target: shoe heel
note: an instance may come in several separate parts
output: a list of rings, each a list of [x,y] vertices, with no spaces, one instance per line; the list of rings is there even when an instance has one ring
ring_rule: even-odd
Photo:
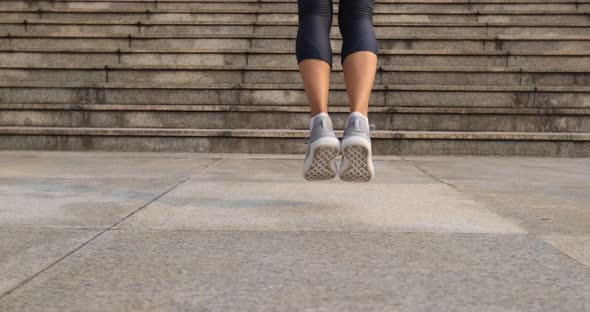
[[[339,175],[341,180],[351,182],[367,182],[373,178],[374,174],[372,166],[371,151],[365,145],[359,144],[350,144],[342,148],[343,162]]]
[[[335,158],[339,155],[340,151],[339,144],[323,144],[312,149],[310,157],[309,163],[304,165],[304,179],[311,181],[328,180],[336,177],[338,172],[337,166],[335,160]]]

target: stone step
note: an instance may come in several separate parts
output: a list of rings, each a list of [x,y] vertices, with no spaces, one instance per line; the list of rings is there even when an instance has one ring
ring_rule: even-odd
[[[63,13],[52,13],[37,10],[26,13],[17,13],[13,11],[6,11],[0,21],[22,22],[26,19],[28,23],[38,22],[48,25],[52,23],[84,24],[84,22],[134,24],[139,22],[143,24],[158,23],[234,22],[247,23],[297,23],[297,12],[292,10],[280,12],[271,10],[266,12],[258,10],[211,10],[189,11],[160,11],[148,10],[121,12],[104,11],[103,13],[91,12],[77,14],[68,10]],[[373,17],[373,23],[377,25],[395,22],[422,23],[432,22],[437,23],[533,23],[539,22],[550,23],[581,23],[588,22],[588,14],[590,10],[566,11],[558,11],[536,10],[527,12],[502,10],[494,11],[455,10],[451,11],[429,10],[414,11],[402,10],[392,10],[387,12],[374,12]],[[332,17],[334,27],[338,22],[337,12]]]
[[[286,50],[282,53],[294,54],[295,45],[295,34],[288,35],[240,34],[225,35],[221,34],[198,34],[183,36],[141,35],[125,34],[93,34],[79,33],[57,34],[21,33],[0,34],[0,49],[35,49],[46,48],[50,51],[56,49],[69,51],[82,49],[123,50],[130,48],[143,49],[148,49],[154,52],[162,49],[180,51],[191,49],[213,48],[222,49],[253,49],[255,54],[256,49],[271,52],[275,50]],[[590,35],[580,36],[558,36],[536,35],[517,36],[511,35],[483,36],[469,36],[459,35],[443,36],[424,35],[420,36],[382,36],[378,38],[379,51],[389,49],[404,50],[504,51],[516,50],[543,51],[590,51]],[[339,52],[343,43],[339,35],[332,35],[331,40],[331,45],[334,52]]]
[[[156,49],[149,50],[133,48],[129,49],[96,49],[52,50],[48,48],[38,49],[0,49],[0,66],[77,66],[81,64],[88,66],[101,66],[117,64],[132,65],[239,65],[278,66],[297,66],[294,48],[289,49],[227,48],[192,49]],[[590,68],[590,51],[463,51],[441,50],[392,50],[380,48],[378,62],[379,66],[426,66],[449,67],[502,67],[537,68],[546,67],[564,69]],[[340,69],[340,54],[337,48],[333,53],[333,68]]]
[[[194,82],[217,84],[228,83],[279,83],[296,84],[301,82],[300,72],[296,66],[283,67],[243,65],[215,65],[175,66],[171,65],[149,66],[135,66],[121,65],[99,66],[79,65],[45,66],[22,65],[24,66],[6,65],[0,67],[0,82],[62,82],[105,83],[109,82],[122,84],[139,82],[150,83],[180,83],[184,84]],[[416,66],[383,66],[376,72],[375,83],[380,84],[407,85],[451,85],[542,86],[590,86],[590,70],[581,68],[561,69],[557,68],[479,67],[438,67]],[[330,79],[332,83],[344,84],[342,69],[334,69]]]
[[[309,112],[294,53],[298,17],[296,0],[269,1],[249,0],[224,1],[200,0],[89,0],[14,1],[0,1],[0,149],[304,153]],[[380,50],[379,67],[371,96],[370,117],[378,130],[372,132],[374,154],[478,154],[554,156],[590,156],[590,0],[376,0],[374,23]],[[331,39],[334,55],[329,104],[340,137],[348,111],[348,99],[340,65],[341,38],[337,23],[338,4],[335,0]]]
[[[207,14],[216,15],[221,19],[224,12],[227,16],[227,20],[234,20],[228,16],[243,17],[259,21],[271,19],[290,20],[297,20],[297,3],[290,3],[288,7],[217,8],[213,7],[201,7],[185,9],[181,8],[156,8],[140,7],[132,9],[85,9],[33,8],[25,8],[19,9],[0,7],[0,19],[11,18],[21,19],[28,18],[44,18],[52,20],[60,19],[67,20],[162,20],[194,20],[190,17]],[[560,14],[567,15],[588,13],[586,7],[590,2],[579,4],[571,4],[561,9],[554,8],[546,9],[541,5],[537,4],[503,5],[496,8],[478,8],[474,6],[465,5],[456,8],[448,7],[419,7],[415,8],[399,6],[393,3],[377,5],[373,13],[374,18],[390,15],[401,14],[446,14],[463,15],[467,14],[488,15],[549,15]],[[333,16],[337,17],[339,11],[336,3],[333,7]]]
[[[305,150],[305,140],[309,130],[255,129],[180,129],[158,128],[102,128],[80,127],[0,127],[0,150],[29,150],[112,151],[191,152],[286,153],[304,154]],[[590,155],[590,134],[562,132],[552,133],[518,132],[469,132],[447,131],[372,131],[372,147],[374,155],[437,154],[502,155],[586,157]],[[337,136],[342,137],[342,130],[336,130]]]
[[[139,104],[228,105],[283,105],[306,106],[308,102],[302,84],[251,84],[241,83],[231,84],[165,83],[99,83],[59,82],[47,83],[25,82],[0,82],[0,103],[32,103],[131,104]],[[408,106],[419,107],[486,107],[509,108],[590,108],[590,87],[586,86],[473,86],[451,85],[408,85],[374,84],[370,100],[371,106],[400,107]],[[345,84],[330,84],[329,102],[331,106],[347,106],[348,100]]]
[[[43,0],[37,1],[15,0],[2,0],[2,8],[19,9],[105,9],[115,10],[138,9],[219,9],[227,10],[244,9],[252,9],[283,10],[296,8],[296,1],[267,1],[261,2],[256,0],[246,1],[157,1],[153,0],[145,1],[81,1]],[[389,2],[376,0],[375,5],[375,10],[420,10],[425,9],[448,10],[461,10],[465,9],[474,10],[529,10],[533,5],[536,10],[579,10],[590,9],[590,3],[584,0],[546,1],[539,0],[527,1],[493,1],[489,0],[477,1],[418,1],[414,0]],[[339,1],[333,0],[333,10],[337,10]]]
[[[80,33],[101,35],[102,34],[160,35],[173,36],[178,36],[198,34],[239,34],[243,35],[254,34],[279,35],[289,35],[296,34],[298,26],[296,22],[218,22],[172,22],[150,21],[136,23],[83,21],[79,22],[55,21],[32,19],[33,20],[5,21],[0,21],[0,27],[4,33],[10,33],[31,32],[37,34]],[[541,23],[537,22],[517,23],[513,22],[491,23],[467,22],[460,23],[420,22],[388,22],[386,23],[374,23],[374,27],[377,37],[406,36],[458,35],[463,36],[532,35],[588,35],[589,23],[569,23],[565,22],[555,23]],[[334,23],[331,32],[332,36],[341,38],[337,23]]]
[[[309,110],[308,106],[250,105],[162,105],[140,104],[135,105],[115,104],[44,104],[8,103],[0,106],[0,126],[71,127],[124,128],[168,128],[223,129],[308,129]],[[372,106],[369,115],[371,122],[379,130],[438,131],[506,131],[529,132],[590,132],[590,108],[583,109],[489,108],[439,107],[394,107]],[[335,129],[343,129],[349,108],[343,106],[329,107]]]

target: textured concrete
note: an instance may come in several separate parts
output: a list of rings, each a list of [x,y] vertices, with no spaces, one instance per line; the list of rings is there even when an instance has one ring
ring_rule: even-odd
[[[153,9],[195,9],[222,10],[253,9],[258,8],[272,10],[294,10],[296,6],[295,2],[204,2],[200,1],[164,2],[153,3],[149,1],[138,2],[130,1],[95,1],[91,2],[81,1],[64,1],[46,0],[40,1],[4,0],[3,7],[17,9],[88,9],[135,10],[148,8]],[[577,9],[585,9],[590,5],[587,1],[579,0],[575,2],[559,0],[554,0],[550,3],[540,3],[533,1],[521,1],[517,3],[508,1],[487,1],[447,1],[443,2],[433,1],[418,2],[414,1],[398,2],[375,2],[375,9],[379,11],[406,10],[410,11],[429,10],[440,10],[444,12],[450,10],[498,10],[505,9],[517,11],[526,10],[532,9],[530,3],[534,3],[537,10],[573,11]],[[336,13],[338,9],[338,3],[334,2],[333,7]]]
[[[590,161],[586,158],[565,160],[554,158],[535,158],[531,157],[515,158],[492,157],[488,158],[472,157],[442,157],[413,156],[405,158],[420,168],[450,184],[459,191],[464,193],[532,233],[543,234],[559,234],[582,235],[590,234],[590,174]]]
[[[215,48],[224,50],[215,53],[208,50],[200,50],[188,49],[184,43],[188,39],[172,39],[168,38],[169,44],[183,46],[175,51],[173,47],[154,47],[150,41],[140,41],[144,46],[124,50],[125,54],[119,54],[114,50],[96,49],[91,53],[76,51],[66,53],[52,50],[41,50],[37,49],[37,53],[14,51],[7,53],[0,54],[0,64],[27,66],[38,65],[44,65],[65,66],[69,65],[104,66],[104,64],[121,64],[133,66],[155,66],[172,65],[179,66],[226,65],[251,65],[262,66],[266,65],[274,67],[286,65],[292,66],[296,65],[293,47],[295,43],[294,39],[290,39],[289,49],[277,47],[270,53],[262,47],[265,43],[257,43],[261,47],[251,49],[244,47],[248,42],[247,40],[234,42],[215,39],[191,39],[196,46],[206,46],[211,45]],[[418,53],[409,53],[384,47],[379,56],[379,65],[389,66],[482,67],[497,67],[501,66],[522,67],[547,67],[571,70],[590,66],[589,53],[584,51],[578,52],[569,52],[565,51],[512,53],[509,54],[505,51],[488,52],[450,51],[440,51],[436,52],[428,51],[413,51]],[[341,69],[340,60],[340,53],[334,50],[333,57],[334,68]],[[396,41],[383,43],[385,46],[395,44]],[[144,51],[149,48],[149,52]]]
[[[590,236],[577,236],[555,235],[546,235],[542,237],[545,241],[558,249],[564,253],[575,259],[586,266],[590,267]]]
[[[285,172],[297,173],[301,171],[303,160],[299,155],[296,159],[283,159],[273,157],[269,159],[243,158],[227,155],[225,158],[217,162],[190,180],[192,181],[196,180],[213,181],[232,181],[287,182],[302,182],[302,176],[295,174],[285,176]],[[375,169],[378,173],[372,181],[378,183],[436,183],[435,179],[423,173],[414,167],[406,163],[401,161],[396,157],[385,157],[375,156],[374,164]],[[339,155],[336,162],[340,163],[341,157]],[[327,183],[338,183],[337,180],[333,180]]]
[[[71,81],[82,83],[99,83],[106,82],[106,74],[108,70],[108,82],[121,84],[138,82],[149,83],[166,83],[172,81],[179,84],[189,84],[196,81],[207,84],[242,83],[264,83],[268,82],[297,84],[301,82],[300,74],[295,66],[268,67],[247,65],[231,66],[208,65],[192,66],[164,66],[157,68],[146,66],[113,65],[107,70],[103,67],[80,64],[68,64],[64,66],[47,68],[46,60],[40,59],[40,67],[30,68],[16,68],[16,63],[0,64],[0,82],[27,82],[32,80],[42,83],[67,83]],[[459,85],[520,86],[524,85],[535,86],[553,86],[590,85],[590,73],[575,68],[558,70],[549,68],[543,70],[513,67],[456,67],[414,66],[383,66],[375,78],[375,84],[406,85]],[[345,83],[341,70],[334,70],[329,82],[337,84]]]
[[[360,184],[342,182],[338,179],[322,182],[311,183],[303,182],[300,172],[303,160],[227,159],[215,163],[194,178],[184,183],[118,226],[118,228],[136,228],[221,230],[359,231],[434,232],[473,232],[520,233],[521,229],[505,221],[473,201],[466,198],[456,191],[403,162],[397,161],[376,161],[377,174],[372,183]],[[290,176],[285,177],[285,172],[291,172]]]
[[[308,182],[299,175],[304,155],[87,152],[2,151],[0,155],[0,311],[336,311],[585,311],[590,309],[590,261],[588,227],[588,170],[590,159],[502,157],[413,157],[375,156],[376,180],[361,184],[338,181]]]
[[[185,152],[300,153],[302,149],[282,137],[267,138],[264,129],[287,131],[305,128],[299,114],[278,114],[267,111],[237,112],[236,106],[264,107],[273,108],[279,106],[308,107],[294,55],[298,21],[296,1],[66,1],[9,1],[0,1],[0,104],[0,149],[61,150],[108,150]],[[509,1],[504,0],[450,1],[429,0],[394,2],[376,1],[373,23],[379,46],[379,62],[370,102],[372,107],[391,108],[453,108],[460,111],[452,114],[416,112],[402,114],[389,110],[375,120],[377,129],[414,132],[431,131],[443,136],[454,130],[477,135],[494,130],[509,135],[466,140],[456,137],[422,140],[399,138],[377,142],[376,152],[398,155],[415,154],[452,154],[580,157],[590,155],[590,143],[568,138],[557,141],[545,138],[533,141],[514,139],[518,132],[561,133],[581,134],[589,131],[589,74],[583,70],[590,67],[589,0]],[[347,108],[348,104],[340,62],[343,39],[337,25],[338,3],[334,3],[334,23],[330,31],[334,70],[329,101],[332,107]],[[157,132],[135,134],[142,128],[190,131],[240,129],[257,130],[251,140],[226,135],[174,138]],[[109,132],[117,128],[129,130],[116,137],[92,134],[54,133],[60,126],[76,131],[84,127]],[[230,108],[188,113],[183,109],[157,110],[145,104],[223,107]],[[33,127],[38,133],[15,133],[12,126]],[[36,104],[37,108],[5,109],[17,103]],[[127,104],[144,106],[131,111],[114,106]],[[524,114],[504,109],[543,109]],[[71,105],[70,109],[51,109],[54,104]],[[79,104],[96,104],[95,109],[85,110]],[[473,113],[470,108],[488,108],[486,112]]]
[[[179,104],[227,105],[231,102],[243,105],[285,105],[302,106],[306,104],[305,93],[301,84],[265,85],[256,84],[242,85],[238,88],[234,85],[204,85],[196,83],[182,85],[168,84],[138,83],[130,85],[112,83],[91,87],[75,83],[64,84],[24,83],[18,89],[13,88],[19,83],[0,83],[0,94],[8,103],[37,103],[42,100],[46,103],[93,104],[106,104],[101,102],[124,104]],[[371,103],[378,107],[448,107],[465,108],[476,107],[517,108],[526,103],[527,107],[542,108],[587,108],[590,97],[590,86],[547,87],[539,86],[535,92],[535,86],[464,86],[430,85],[411,86],[401,85],[375,85],[371,95]],[[348,101],[343,84],[333,84],[330,91],[329,100],[335,106],[345,106]]]
[[[77,311],[81,308],[86,311],[425,311],[584,311],[590,308],[590,270],[539,240],[525,235],[452,235],[360,233],[311,233],[143,231],[110,231],[35,279],[0,300],[0,311]]]
[[[304,141],[307,134],[304,130],[248,129],[178,129],[122,128],[116,129],[52,127],[0,127],[0,150],[110,151],[147,152],[188,152],[245,153],[305,153]],[[373,149],[374,155],[504,155],[570,157],[590,157],[590,133],[489,132],[449,131],[374,131]],[[337,130],[336,134],[341,136],[342,130]]]
[[[45,268],[66,255],[85,242],[89,240],[100,231],[94,230],[50,229],[7,229],[0,226],[0,294],[7,292]]]
[[[174,186],[178,182],[173,180],[100,179],[47,179],[25,178],[0,178],[0,227],[65,227],[88,228],[107,228],[142,206],[154,199],[160,194]]]
[[[560,37],[549,37],[527,38],[527,40],[512,40],[493,37],[469,37],[462,40],[457,40],[452,37],[444,37],[439,39],[424,37],[403,36],[399,38],[380,38],[380,47],[387,49],[414,50],[443,50],[447,48],[462,51],[499,51],[522,50],[538,51],[542,50],[551,51],[586,51],[590,45],[590,41],[583,37],[560,40]],[[19,49],[30,48],[36,49],[43,45],[58,47],[102,49],[106,46],[123,49],[129,48],[129,39],[127,35],[117,34],[98,36],[83,36],[66,38],[56,35],[38,38],[31,38],[21,32],[13,35],[11,41],[5,40],[0,42],[0,48],[15,48]],[[234,38],[229,40],[211,39],[198,40],[194,38],[183,39],[179,38],[156,37],[151,39],[133,40],[133,47],[147,49],[175,48],[179,49],[198,48],[202,45],[204,40],[209,44],[231,43],[233,45],[251,41],[252,47],[261,49],[270,46],[280,49],[291,49],[293,43],[292,39],[253,38],[249,39]],[[333,50],[337,51],[341,46],[341,40],[334,38],[332,42]],[[37,57],[29,61],[38,61]],[[336,61],[334,69],[338,68]],[[118,64],[114,62],[108,64]]]
[[[0,157],[0,223],[0,227],[109,227],[133,211],[146,204],[190,175],[211,163],[215,159],[191,157],[181,154],[172,157],[129,154],[120,153],[111,155],[105,154],[92,155],[81,153],[64,154],[46,153],[13,153],[7,152]]]
[[[39,127],[143,128],[232,129],[246,129],[255,123],[258,129],[290,129],[297,130],[308,129],[309,111],[308,106],[277,106],[273,105],[257,106],[189,105],[180,108],[176,105],[143,106],[147,111],[141,109],[141,105],[112,105],[108,111],[101,105],[81,107],[76,104],[76,110],[72,110],[72,105],[53,105],[62,109],[48,110],[33,104],[11,104],[19,109],[12,110],[8,107],[3,107],[0,116],[0,126]],[[370,120],[379,130],[428,131],[456,131],[545,132],[549,129],[554,132],[590,132],[590,109],[544,109],[526,108],[522,109],[500,108],[454,108],[450,107],[432,108],[410,107],[404,108],[388,107],[370,109]],[[349,116],[348,108],[341,107],[331,107],[330,113],[335,128],[343,130],[345,119]]]
[[[396,22],[477,22],[489,23],[508,22],[532,22],[542,20],[548,22],[583,22],[587,21],[584,11],[577,12],[572,10],[564,12],[546,12],[529,7],[524,10],[512,10],[508,8],[500,10],[487,10],[482,13],[477,10],[450,10],[440,11],[429,9],[411,12],[400,10],[377,11],[373,19],[376,24]],[[262,22],[297,22],[297,11],[295,7],[287,10],[267,9],[257,8],[227,11],[218,9],[205,12],[197,10],[162,10],[154,9],[150,10],[149,20],[162,22],[166,21],[173,22],[183,21],[190,22],[232,22],[251,23],[255,21]],[[105,22],[124,22],[133,23],[139,20],[148,20],[144,9],[137,10],[113,11],[96,12],[91,10],[60,10],[42,11],[42,19],[58,21],[86,21],[91,20]],[[39,11],[35,9],[0,10],[0,19],[10,21],[27,19],[32,20],[39,18]]]
[[[210,155],[211,158],[200,158],[194,154],[184,154],[180,153],[174,154],[153,154],[147,153],[139,155],[135,153],[68,153],[36,152],[21,152],[17,153],[5,152],[0,158],[0,178],[38,178],[79,179],[135,179],[140,180],[157,179],[180,180],[205,167],[212,162],[215,155]]]
[[[220,182],[191,181],[180,186],[118,226],[122,228],[185,229],[214,230],[263,230],[320,231],[448,232],[471,233],[522,233],[521,229],[490,212],[477,203],[466,198],[446,185],[430,184],[378,184],[374,183],[362,185],[335,183],[294,183],[258,182],[251,183],[238,181]]]

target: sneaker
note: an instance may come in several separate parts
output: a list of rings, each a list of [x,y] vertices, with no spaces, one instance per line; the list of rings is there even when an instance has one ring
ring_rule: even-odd
[[[342,160],[339,171],[339,175],[341,180],[352,182],[365,182],[371,180],[374,176],[374,170],[372,156],[370,133],[370,129],[374,125],[369,125],[368,118],[358,112],[352,112],[347,119],[343,139],[341,145]]]
[[[306,180],[314,181],[319,180],[326,180],[335,178],[338,173],[336,159],[340,152],[340,143],[334,131],[331,119],[327,113],[319,113],[310,119],[310,132],[306,156],[303,168],[303,175]]]

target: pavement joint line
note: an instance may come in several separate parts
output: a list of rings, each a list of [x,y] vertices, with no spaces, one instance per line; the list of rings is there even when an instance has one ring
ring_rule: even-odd
[[[439,182],[449,187],[466,198],[471,200],[486,210],[491,214],[498,216],[502,220],[518,229],[522,230],[524,233],[531,234],[530,232],[518,225],[512,221],[499,214],[483,203],[482,203],[471,196],[463,192],[456,188],[456,186],[441,179],[435,176],[419,166],[414,161],[407,159],[403,156],[401,156],[401,159],[409,164],[418,170],[434,179]]]
[[[13,287],[4,292],[0,293],[0,301],[22,286],[53,267],[71,255],[84,247],[113,228],[145,208],[180,185],[189,180],[193,176],[197,175],[224,157],[224,153],[215,158],[206,165],[200,168],[187,177],[180,181],[176,184],[151,200],[130,213],[122,219],[107,228],[102,230],[88,240],[56,260],[54,261],[44,268],[31,276],[25,279]]]
[[[550,243],[543,238],[543,236],[551,236],[549,235],[542,235],[536,234],[535,237],[539,239],[542,243],[547,245],[556,250],[560,253],[573,260],[584,267],[586,267],[589,271],[590,269],[590,265],[583,262],[575,257],[572,256],[565,252],[560,248]],[[585,237],[587,236],[581,235],[577,235],[581,237]],[[573,236],[571,235],[564,235],[567,236]]]

